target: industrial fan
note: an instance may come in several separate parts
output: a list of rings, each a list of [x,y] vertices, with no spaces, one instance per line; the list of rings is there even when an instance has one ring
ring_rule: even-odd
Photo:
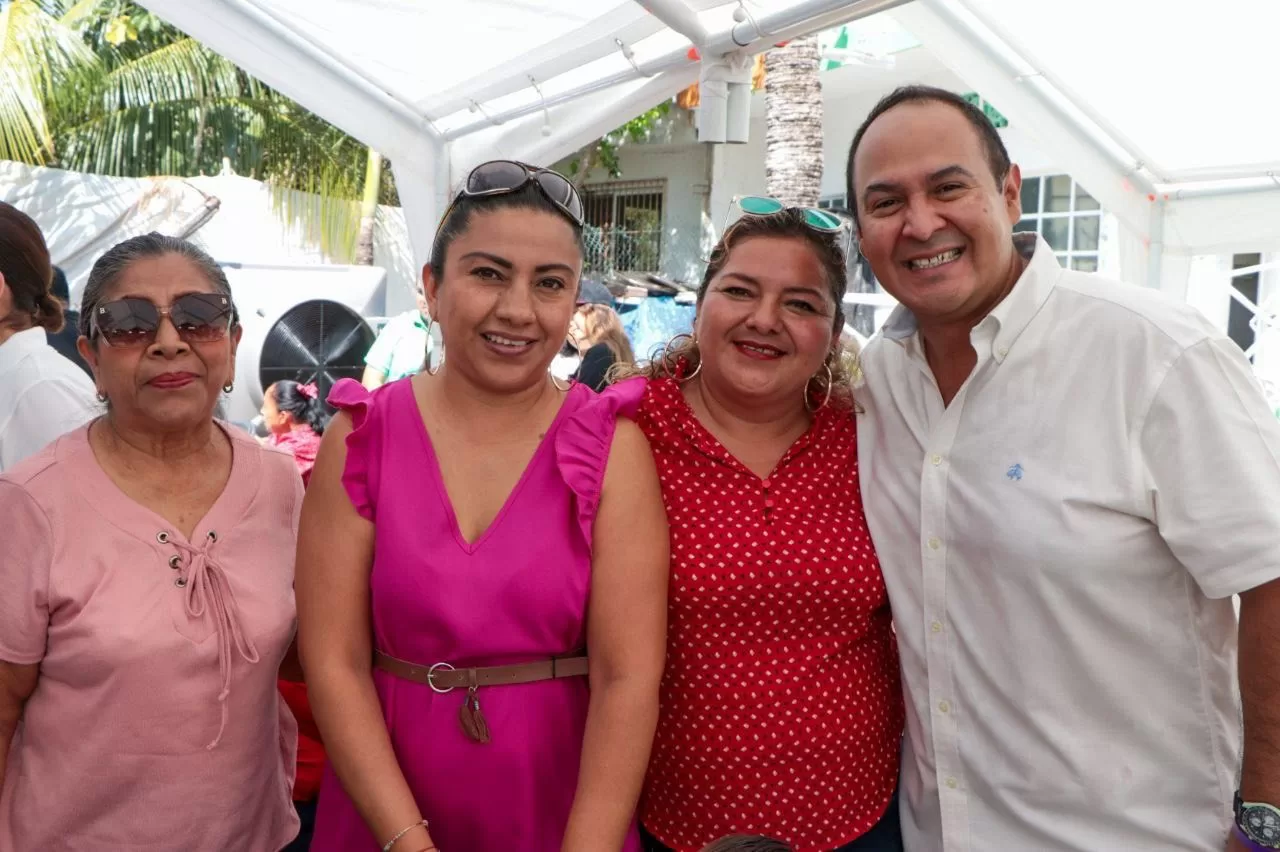
[[[223,401],[226,419],[248,425],[258,414],[264,390],[277,380],[315,381],[323,398],[335,382],[344,377],[361,378],[364,357],[374,340],[378,318],[386,315],[385,271],[376,267],[324,265],[288,267],[286,265],[224,264],[244,328],[236,355],[236,381],[232,393]]]
[[[329,300],[312,300],[294,306],[275,322],[266,335],[259,358],[259,376],[261,387],[265,388],[282,379],[317,383],[322,399],[339,378],[360,379],[364,368],[364,357],[376,337],[368,323],[349,307]]]

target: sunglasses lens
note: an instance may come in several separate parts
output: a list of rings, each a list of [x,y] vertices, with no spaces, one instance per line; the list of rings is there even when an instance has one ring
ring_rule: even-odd
[[[581,200],[577,192],[572,185],[566,178],[554,171],[542,171],[536,174],[536,179],[544,193],[554,202],[562,207],[577,223],[582,224],[584,217],[584,212]]]
[[[485,163],[473,169],[468,177],[466,188],[467,193],[477,194],[504,190],[509,191],[517,189],[528,181],[528,173],[523,165],[509,161],[499,160]]]
[[[232,313],[231,301],[227,296],[220,294],[188,294],[175,300],[170,312],[170,317],[180,336],[188,342],[213,342],[221,339],[226,335]]]
[[[156,330],[158,326],[159,315],[154,305],[145,299],[128,298],[99,305],[95,312],[94,323],[98,331],[108,344],[114,346],[147,345],[154,340]]]
[[[773,198],[753,196],[740,198],[737,205],[746,213],[754,215],[768,215],[776,213],[784,209],[783,202]]]
[[[823,210],[815,208],[805,208],[804,213],[805,221],[809,226],[818,230],[835,232],[840,230],[842,226],[840,219],[835,215]]]

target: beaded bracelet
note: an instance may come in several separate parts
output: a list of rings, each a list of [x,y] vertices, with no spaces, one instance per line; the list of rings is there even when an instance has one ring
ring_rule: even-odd
[[[421,825],[424,829],[429,828],[429,822],[424,819],[403,829],[388,841],[382,848],[382,852],[389,852],[398,841],[404,836]]]

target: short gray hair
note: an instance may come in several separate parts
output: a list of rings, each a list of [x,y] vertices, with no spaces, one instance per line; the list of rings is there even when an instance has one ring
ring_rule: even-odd
[[[90,273],[82,296],[78,326],[79,333],[86,338],[91,337],[93,312],[128,268],[138,260],[172,254],[178,254],[188,259],[198,267],[218,293],[231,297],[231,288],[225,272],[211,256],[193,243],[179,238],[154,232],[123,241],[105,252],[94,265]],[[240,324],[233,304],[232,326]]]

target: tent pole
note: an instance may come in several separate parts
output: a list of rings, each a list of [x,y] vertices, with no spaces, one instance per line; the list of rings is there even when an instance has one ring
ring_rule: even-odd
[[[709,34],[698,18],[696,13],[680,0],[637,0],[638,4],[672,30],[683,36],[696,46],[700,47],[705,44]]]
[[[756,22],[762,34],[743,43],[742,24],[737,24],[731,29],[709,36],[701,52],[705,55],[714,56],[740,49],[747,54],[759,53],[779,42],[804,34],[869,16],[908,3],[912,0],[809,0],[782,11],[757,17]],[[651,77],[662,72],[689,65],[688,47],[682,47],[630,68],[593,82],[549,96],[544,100],[533,100],[528,104],[492,114],[485,118],[445,131],[443,137],[450,141],[474,132],[577,99],[583,96],[633,80],[638,76]],[[538,81],[545,87],[548,81]]]
[[[1160,290],[1163,286],[1162,277],[1163,256],[1165,248],[1164,237],[1165,225],[1166,203],[1163,198],[1157,197],[1152,203],[1150,212],[1149,235],[1147,243],[1147,286],[1152,289]]]

